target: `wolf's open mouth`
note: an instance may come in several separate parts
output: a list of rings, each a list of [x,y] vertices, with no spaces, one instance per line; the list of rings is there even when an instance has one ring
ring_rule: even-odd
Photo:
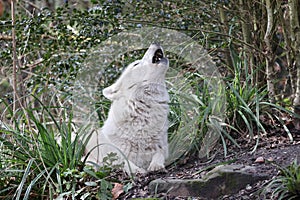
[[[158,63],[163,57],[163,51],[161,49],[157,49],[159,50],[156,50],[152,59],[152,63]]]

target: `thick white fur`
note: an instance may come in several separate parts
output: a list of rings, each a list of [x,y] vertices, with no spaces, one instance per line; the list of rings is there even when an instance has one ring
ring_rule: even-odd
[[[102,160],[109,152],[113,152],[117,153],[120,162],[124,162],[124,168],[129,173],[143,172],[158,170],[164,168],[164,163],[168,153],[167,131],[168,127],[168,118],[169,106],[168,108],[169,97],[165,83],[165,76],[169,63],[167,58],[163,58],[157,63],[152,63],[152,59],[156,50],[162,47],[152,44],[147,51],[141,60],[136,61],[130,64],[124,71],[117,81],[112,85],[103,90],[104,96],[112,101],[108,117],[100,131],[96,134],[93,134],[87,146],[87,150],[92,152],[87,160],[97,163],[101,165]],[[92,150],[97,144],[98,147]]]

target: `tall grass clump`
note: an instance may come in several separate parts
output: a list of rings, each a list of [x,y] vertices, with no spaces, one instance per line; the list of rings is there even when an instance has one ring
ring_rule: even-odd
[[[171,154],[169,160],[171,161],[181,156],[186,156],[192,153],[199,153],[200,158],[206,156],[213,148],[219,138],[219,133],[215,132],[218,130],[221,132],[222,127],[218,126],[222,121],[224,99],[222,84],[218,82],[218,77],[209,77],[200,73],[191,67],[187,67],[187,69],[184,69],[185,73],[180,72],[174,75],[176,81],[172,80],[172,76],[168,76],[168,80],[170,99],[170,110],[169,119],[170,123],[169,132],[170,152]]]
[[[289,166],[285,167],[283,167],[277,166],[280,171],[280,175],[276,177],[272,180],[263,188],[262,193],[264,195],[270,194],[271,198],[271,199],[286,200],[299,199],[300,197],[300,166],[297,161],[297,159],[295,159]]]
[[[282,126],[291,140],[293,140],[291,133],[281,118],[282,114],[294,115],[291,111],[275,103],[270,102],[266,85],[262,83],[257,83],[255,77],[258,76],[259,71],[254,71],[249,68],[247,62],[243,60],[238,56],[235,56],[233,70],[235,70],[231,72],[232,76],[230,78],[226,78],[225,81],[227,86],[226,91],[227,102],[226,119],[225,119],[227,130],[226,134],[230,134],[234,138],[244,142],[251,142],[254,138],[256,142],[253,148],[254,152],[258,145],[261,135],[267,135],[266,127],[269,126],[268,120],[274,122],[278,125]],[[267,120],[261,120],[263,119],[269,119]]]
[[[95,197],[108,200],[111,196],[112,183],[106,179],[110,172],[107,167],[103,170],[95,171],[93,166],[89,166],[84,163],[85,159],[85,146],[93,132],[87,127],[83,127],[77,128],[72,122],[72,116],[67,108],[58,108],[64,111],[65,115],[57,117],[53,114],[54,109],[59,109],[42,106],[40,108],[19,110],[18,117],[14,122],[14,125],[3,123],[0,132],[0,156],[1,160],[0,165],[0,175],[1,179],[0,188],[0,196],[16,199],[35,199],[48,198],[52,199],[56,198],[60,199],[71,198],[89,199]]]

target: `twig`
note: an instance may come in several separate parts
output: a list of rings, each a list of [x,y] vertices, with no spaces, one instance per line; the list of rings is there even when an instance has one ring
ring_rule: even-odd
[[[26,119],[28,122],[29,129],[32,130],[31,126],[29,122],[29,118],[28,114],[25,109],[23,105],[19,96],[18,85],[18,78],[17,74],[18,70],[19,70],[17,66],[18,60],[16,46],[16,39],[15,20],[15,0],[11,0],[11,9],[12,27],[12,44],[13,50],[12,48],[13,54],[13,116],[12,118],[14,127],[16,127],[15,119],[17,110],[17,106],[19,106],[24,112]]]
[[[1,35],[0,33],[0,40],[12,40],[12,36],[8,35]]]

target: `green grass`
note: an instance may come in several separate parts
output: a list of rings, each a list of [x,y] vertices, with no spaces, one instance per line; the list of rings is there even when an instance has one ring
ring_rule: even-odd
[[[252,153],[256,150],[260,141],[262,135],[268,135],[268,131],[266,127],[270,128],[270,126],[281,126],[285,131],[290,140],[293,141],[292,135],[287,127],[281,117],[284,114],[295,116],[295,114],[289,110],[275,103],[270,102],[266,85],[261,83],[256,83],[255,77],[258,76],[259,71],[255,71],[251,70],[246,61],[242,61],[240,56],[233,54],[234,65],[231,77],[224,80],[227,86],[226,91],[227,102],[225,123],[226,130],[223,134],[227,136],[231,135],[234,139],[240,138],[240,141],[249,142],[252,140],[256,141],[252,149]],[[273,124],[268,124],[267,120],[262,120],[262,116],[266,118],[275,123]]]
[[[0,188],[0,196],[4,196],[15,199],[40,199],[46,196],[52,199],[56,197],[67,198],[75,198],[90,199],[93,197],[98,197],[102,199],[111,199],[112,182],[107,179],[113,169],[108,166],[95,171],[93,167],[87,165],[83,162],[85,146],[89,139],[91,132],[88,127],[83,127],[77,128],[72,122],[72,116],[66,108],[58,108],[65,111],[63,116],[56,117],[52,114],[54,108],[48,108],[42,105],[40,109],[35,109],[19,111],[19,113],[26,112],[21,115],[18,115],[18,119],[14,121],[14,126],[5,124],[0,130],[0,175],[1,179]]]
[[[205,77],[196,71],[192,73],[187,73],[182,77],[174,76],[176,77],[175,81],[170,78],[168,85],[170,97],[170,112],[169,117],[170,125],[169,130],[170,156],[168,160],[169,163],[183,156],[183,157],[196,152],[202,157],[207,156],[213,148],[216,143],[219,139],[223,128],[221,125],[224,112],[224,102],[225,102],[222,85],[218,81],[216,77]],[[217,132],[212,132],[213,130]]]
[[[297,162],[296,158],[289,166],[285,167],[283,167],[277,166],[280,171],[280,175],[276,177],[267,184],[264,188],[262,192],[263,195],[266,195],[267,193],[271,193],[271,199],[286,200],[299,199],[300,197],[300,166]]]

